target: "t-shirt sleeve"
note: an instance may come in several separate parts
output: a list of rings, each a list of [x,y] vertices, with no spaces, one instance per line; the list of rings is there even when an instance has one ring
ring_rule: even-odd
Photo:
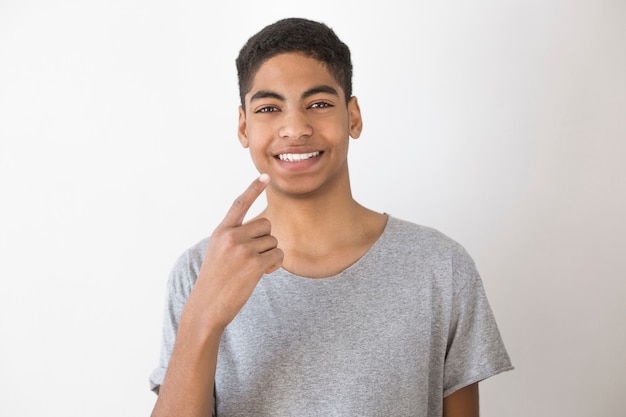
[[[452,263],[455,287],[444,368],[444,397],[451,394],[459,389],[513,368],[485,293],[482,281],[476,269],[473,261],[465,251],[461,250]]]
[[[149,378],[150,389],[156,393],[163,382],[173,350],[181,314],[186,301],[190,294],[201,267],[208,242],[208,238],[203,240],[183,253],[176,261],[169,276],[167,284],[165,304],[163,318],[161,351],[158,365],[152,372]],[[213,402],[213,407],[215,407],[215,396]],[[215,415],[215,408],[213,408],[213,415]]]
[[[164,379],[167,368],[173,349],[180,318],[188,293],[187,287],[190,280],[189,273],[190,268],[189,261],[189,256],[187,252],[179,257],[170,274],[167,285],[166,296],[163,317],[161,351],[158,366],[154,369],[149,378],[150,388],[152,391],[157,392]]]

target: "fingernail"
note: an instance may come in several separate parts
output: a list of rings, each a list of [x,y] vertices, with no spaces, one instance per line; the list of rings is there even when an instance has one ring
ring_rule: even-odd
[[[269,181],[269,175],[265,173],[263,173],[258,177],[259,181],[265,183]]]

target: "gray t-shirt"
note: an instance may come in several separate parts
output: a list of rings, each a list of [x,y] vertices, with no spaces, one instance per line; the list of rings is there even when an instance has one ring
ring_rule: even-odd
[[[512,368],[473,261],[460,245],[437,231],[389,216],[385,230],[378,240],[360,260],[336,276],[322,279],[309,279],[296,276],[283,269],[262,277],[247,303],[223,334],[219,350],[215,386],[215,407],[218,416],[441,416],[443,398],[463,387]],[[153,389],[162,383],[172,350],[180,314],[198,274],[207,246],[206,238],[184,253],[177,262],[169,280],[161,359],[150,380]]]

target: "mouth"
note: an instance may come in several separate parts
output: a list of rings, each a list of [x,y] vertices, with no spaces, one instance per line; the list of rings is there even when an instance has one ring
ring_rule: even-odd
[[[318,156],[322,153],[318,151],[314,152],[306,153],[300,153],[298,154],[290,153],[279,154],[275,157],[282,161],[289,162],[298,162],[303,161]]]

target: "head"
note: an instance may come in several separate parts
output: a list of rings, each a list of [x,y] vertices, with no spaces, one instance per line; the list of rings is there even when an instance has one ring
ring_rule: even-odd
[[[352,95],[352,66],[349,48],[337,36],[332,29],[322,23],[300,18],[288,18],[267,26],[255,35],[251,37],[241,50],[236,61],[239,83],[241,105],[245,108],[245,95],[249,92],[255,75],[262,64],[269,59],[279,54],[296,52],[315,59],[321,62],[344,90],[346,103]]]

